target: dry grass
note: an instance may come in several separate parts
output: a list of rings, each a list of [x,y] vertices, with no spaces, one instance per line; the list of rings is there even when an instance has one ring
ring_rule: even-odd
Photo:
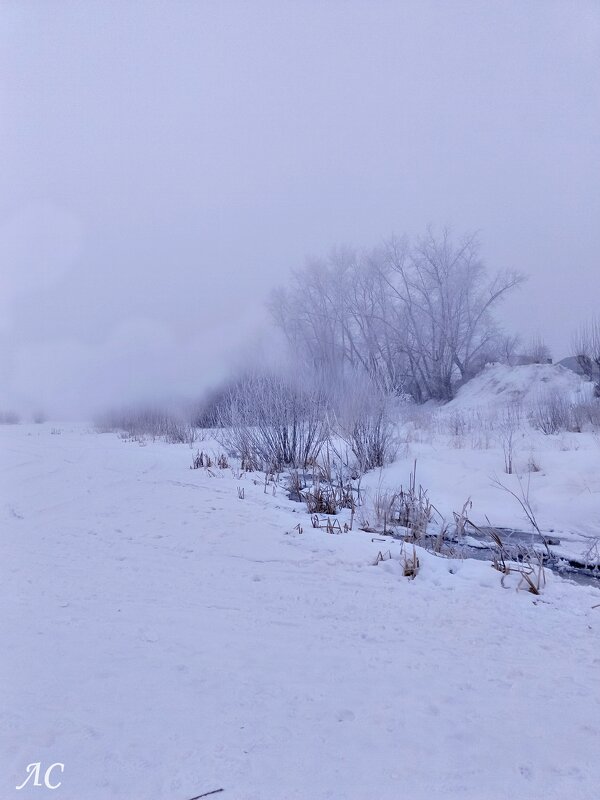
[[[339,520],[328,517],[321,519],[318,514],[311,515],[311,523],[313,528],[320,529],[325,529],[330,534],[348,532],[349,528],[345,522],[343,528],[340,523]]]
[[[378,565],[380,562],[392,559],[391,551],[387,550],[386,552],[379,551],[373,563],[374,566]]]
[[[412,549],[412,555],[403,554],[402,569],[403,567],[403,575],[412,580],[417,576],[420,567],[420,563],[416,552],[416,548],[413,542]]]
[[[322,483],[318,477],[310,490],[298,489],[298,494],[306,504],[308,512],[312,514],[322,514],[335,515],[340,509],[347,509],[351,511],[353,516],[360,498],[360,489],[355,490],[351,483],[344,485],[335,485],[331,483]],[[298,477],[292,479],[292,485],[298,486]],[[357,497],[354,496],[357,491]]]
[[[467,512],[472,509],[473,504],[469,496],[463,505],[461,512],[453,512],[455,524],[455,534],[460,539],[464,536],[466,527],[469,522]]]
[[[383,524],[383,532],[387,533],[388,525],[393,527],[398,526],[409,530],[409,539],[418,540],[424,537],[434,514],[434,508],[427,496],[427,492],[420,484],[417,488],[416,479],[416,461],[410,476],[408,490],[401,486],[399,490],[378,490],[373,500],[373,506],[378,522]]]
[[[303,492],[302,496],[306,504],[309,514],[320,514],[335,515],[338,510],[335,493],[331,487],[324,487],[320,485],[315,485],[312,490]]]
[[[198,451],[196,455],[193,458],[191,469],[210,468],[213,466],[213,461],[210,456],[202,451]]]
[[[517,591],[526,588],[528,592],[536,595],[540,594],[546,583],[545,571],[543,563],[543,556],[533,549],[520,547],[516,554],[518,561],[509,558],[503,543],[497,531],[492,529],[488,532],[494,543],[495,548],[492,560],[492,567],[502,573],[501,585],[507,589],[504,582],[507,576],[514,574],[519,576],[519,582],[517,586]]]
[[[305,481],[302,474],[297,470],[293,470],[288,473],[286,488],[289,499],[298,502],[302,500],[302,491],[306,488]]]

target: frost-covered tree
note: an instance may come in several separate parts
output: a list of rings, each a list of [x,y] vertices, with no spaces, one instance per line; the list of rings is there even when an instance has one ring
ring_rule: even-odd
[[[522,357],[526,363],[539,364],[544,364],[551,363],[552,359],[551,351],[540,336],[536,334],[530,341],[529,345],[522,354]]]
[[[507,292],[519,285],[523,278],[515,273],[499,273],[490,279],[480,258],[478,242],[473,235],[455,244],[446,230],[438,238],[431,230],[412,246],[407,239],[392,239],[381,248],[361,253],[345,249],[336,251],[326,260],[313,261],[303,270],[294,273],[290,285],[272,296],[271,308],[275,321],[284,333],[294,357],[334,382],[350,371],[362,370],[378,388],[388,393],[409,392],[418,400],[451,398],[458,384],[476,374],[487,361],[499,359],[508,344],[495,323],[493,312]]]
[[[430,230],[411,248],[405,240],[392,240],[386,248],[393,275],[388,282],[395,304],[402,309],[406,318],[408,334],[405,344],[418,394],[423,398],[452,399],[456,384],[474,376],[488,359],[495,358],[500,351],[502,337],[493,317],[493,311],[506,293],[520,284],[523,279],[518,273],[499,273],[489,279],[479,255],[479,245],[475,236],[468,236],[456,245],[447,230],[438,237]]]
[[[294,272],[289,286],[278,290],[272,295],[270,307],[274,320],[285,336],[295,361],[320,375],[330,384],[337,384],[347,375],[362,371],[384,392],[393,393],[401,390],[406,380],[407,365],[405,354],[400,345],[404,335],[397,313],[391,302],[385,275],[386,266],[381,253],[360,253],[347,249],[333,251],[328,259],[312,260],[304,270]]]
[[[600,397],[600,317],[596,317],[581,326],[573,338],[573,346],[577,361],[581,369],[588,379],[594,381],[596,395]]]

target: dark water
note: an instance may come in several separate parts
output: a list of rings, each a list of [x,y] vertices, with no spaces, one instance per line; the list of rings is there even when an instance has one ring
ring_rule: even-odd
[[[555,553],[552,548],[561,545],[560,539],[552,534],[543,536],[535,532],[528,532],[517,529],[482,526],[476,528],[470,525],[466,531],[468,537],[477,541],[478,545],[469,545],[458,539],[444,540],[439,551],[442,555],[466,557],[490,562],[502,552],[506,559],[517,562],[530,560],[537,564],[538,556],[542,558],[544,567],[549,569],[563,577],[581,585],[589,585],[600,589],[600,564],[589,564],[566,558]],[[371,529],[367,529],[372,533],[385,536],[390,535],[394,538],[405,538],[391,531],[384,533]],[[299,476],[303,484],[310,485],[311,474],[306,473]],[[289,499],[301,501],[303,495],[290,491]],[[502,550],[498,546],[493,534],[500,538]]]
[[[535,533],[514,529],[481,527],[477,529],[469,529],[468,535],[482,544],[474,546],[456,542],[454,546],[459,545],[465,556],[481,560],[490,561],[501,552],[491,535],[493,531],[501,540],[503,553],[506,558],[515,561],[522,561],[529,554],[541,556],[545,567],[565,578],[582,585],[589,585],[600,588],[600,565],[589,565],[579,561],[567,559],[553,552],[552,547],[560,545],[560,539],[552,535],[545,537]],[[448,547],[450,551],[453,545],[449,543]]]

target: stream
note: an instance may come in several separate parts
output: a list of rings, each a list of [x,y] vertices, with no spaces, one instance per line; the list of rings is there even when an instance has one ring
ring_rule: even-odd
[[[492,533],[496,533],[501,540],[505,558],[515,561],[522,561],[524,551],[534,551],[542,557],[544,566],[563,577],[582,585],[589,585],[600,588],[600,564],[587,564],[582,561],[556,554],[551,547],[561,545],[560,539],[553,535],[545,537],[535,533],[509,528],[469,527],[467,538],[478,543],[476,544],[454,541],[445,542],[441,549],[450,552],[452,548],[459,544],[468,557],[491,562],[499,551],[497,544],[493,541]]]

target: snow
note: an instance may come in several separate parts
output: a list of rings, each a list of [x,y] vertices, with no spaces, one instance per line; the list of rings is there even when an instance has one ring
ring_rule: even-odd
[[[503,364],[488,364],[481,373],[460,388],[456,397],[446,408],[454,410],[460,409],[502,407],[511,402],[521,403],[525,408],[533,406],[541,394],[557,393],[573,402],[588,400],[593,395],[593,384],[585,380],[582,376],[563,366],[550,364],[536,364],[516,366],[510,366]]]
[[[486,449],[472,448],[468,442],[457,447],[437,436],[432,436],[423,441],[413,441],[401,449],[400,457],[389,467],[369,474],[363,481],[363,487],[372,499],[379,487],[407,487],[411,471],[417,463],[417,482],[427,489],[429,498],[445,519],[452,522],[454,511],[460,512],[469,497],[473,504],[468,517],[477,525],[488,525],[530,531],[531,527],[517,501],[496,485],[495,479],[519,494],[519,478],[529,498],[538,523],[543,532],[561,539],[561,547],[552,548],[557,552],[577,558],[583,556],[600,536],[600,446],[597,438],[590,434],[567,434],[557,437],[550,437],[531,431],[520,433],[515,444],[515,458],[518,474],[507,475],[504,471],[503,453],[499,444],[495,441]],[[528,460],[532,455],[539,464],[541,472],[526,473]]]
[[[573,401],[590,399],[593,386],[571,371],[555,365],[530,365],[515,367],[491,364],[483,373],[461,388],[455,400],[439,408],[415,407],[412,411],[412,419],[401,427],[399,453],[393,465],[369,474],[363,481],[364,490],[372,499],[378,488],[408,486],[411,471],[417,464],[417,483],[427,489],[429,498],[444,519],[453,522],[453,511],[460,512],[467,498],[474,503],[468,514],[473,523],[530,531],[531,527],[519,503],[498,485],[497,481],[520,495],[521,487],[528,497],[542,532],[561,539],[561,546],[552,548],[558,555],[583,559],[600,539],[600,434],[592,431],[577,433],[565,432],[548,436],[532,428],[527,421],[527,412],[542,392],[557,392]],[[514,474],[506,475],[499,423],[505,410],[515,402],[521,406],[521,423],[514,435]],[[530,461],[534,461],[540,471],[530,472]]]
[[[503,589],[500,574],[485,562],[444,560],[418,549],[421,570],[413,581],[402,575],[400,544],[358,531],[333,536],[312,528],[304,506],[288,501],[282,488],[265,493],[262,477],[217,470],[189,470],[193,452],[184,445],[130,442],[72,425],[53,435],[47,425],[0,427],[2,490],[2,706],[1,798],[45,796],[30,783],[18,793],[28,763],[65,763],[61,786],[54,795],[65,800],[184,800],[223,787],[222,800],[397,800],[401,798],[545,798],[596,798],[600,717],[600,591],[551,576],[540,597],[518,589],[513,577]],[[472,493],[483,510],[492,496],[481,491],[496,453],[410,442],[432,456],[419,462],[418,478],[449,506]],[[552,459],[572,459],[573,476],[579,474],[576,458],[592,459],[587,447],[565,452],[546,449],[543,455],[548,482],[557,469]],[[568,497],[582,497],[582,476],[566,480]],[[534,487],[541,508],[559,484]],[[401,460],[375,479],[400,477],[408,463]],[[373,566],[378,551],[391,549],[392,558]]]

